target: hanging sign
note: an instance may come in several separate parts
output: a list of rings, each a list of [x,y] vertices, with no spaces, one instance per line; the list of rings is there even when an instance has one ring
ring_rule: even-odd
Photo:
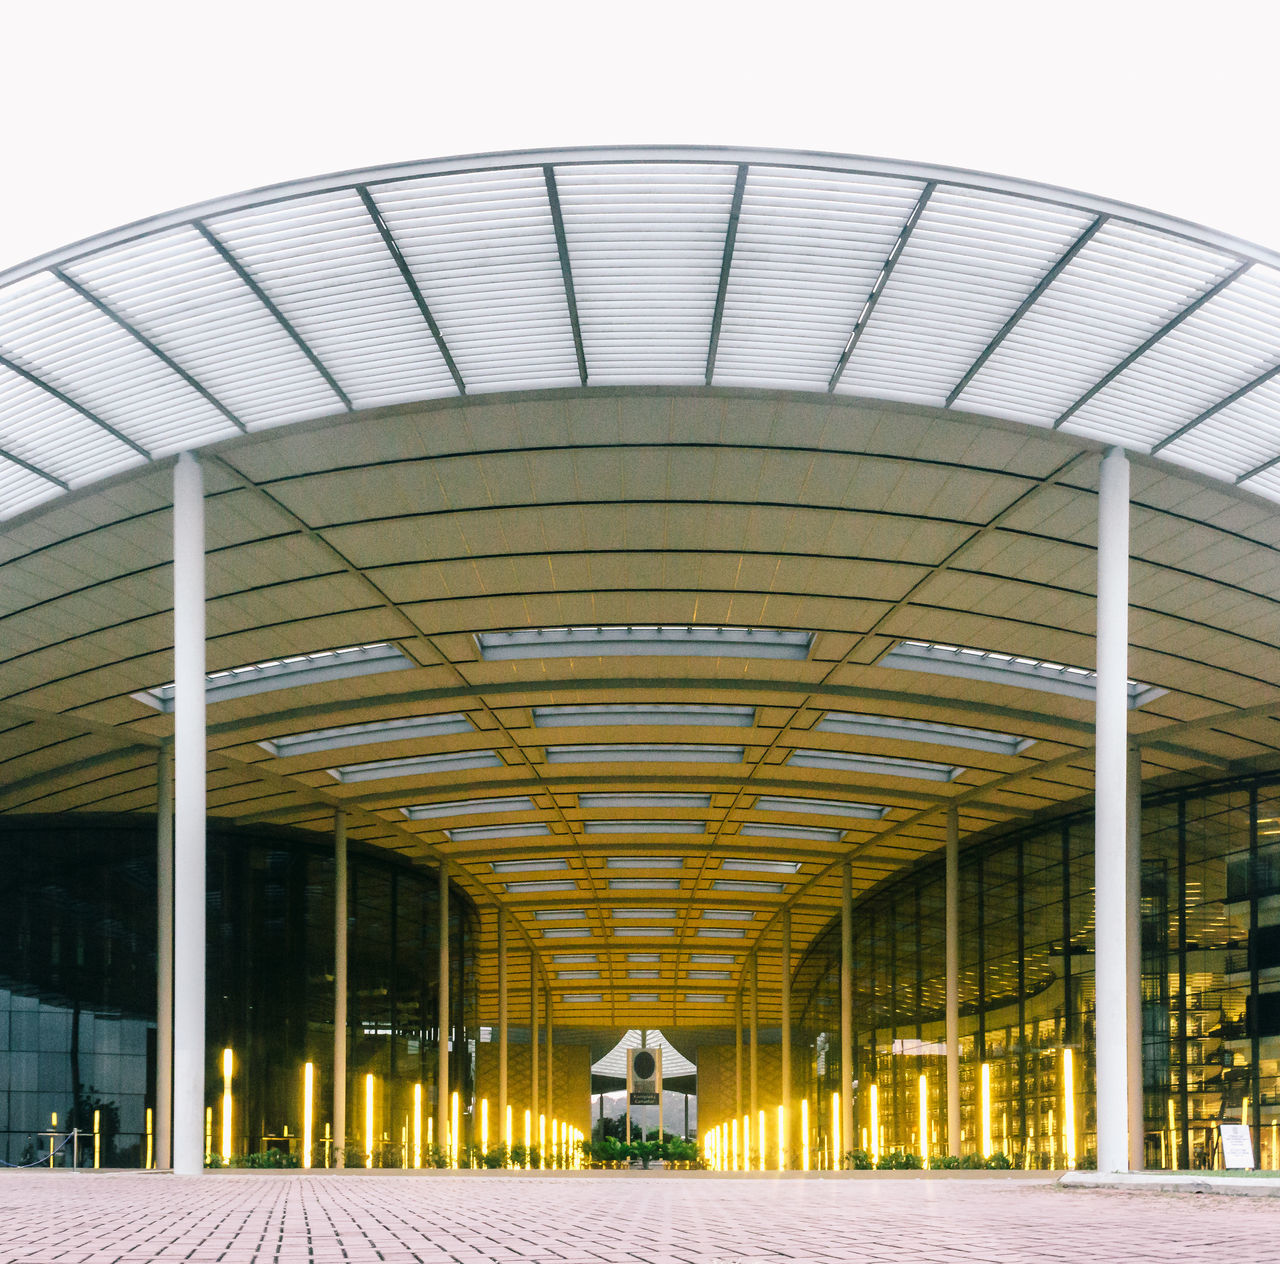
[[[1224,1169],[1251,1169],[1255,1168],[1253,1145],[1249,1127],[1242,1124],[1224,1124],[1219,1125]]]
[[[661,1048],[628,1049],[627,1074],[628,1102],[632,1106],[659,1105],[661,1100],[662,1080]]]

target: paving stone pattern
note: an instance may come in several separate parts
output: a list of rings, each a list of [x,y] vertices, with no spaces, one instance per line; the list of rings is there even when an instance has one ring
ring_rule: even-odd
[[[766,1261],[941,1261],[1087,1264],[1094,1261],[1274,1261],[1280,1258],[1280,1199],[1059,1189],[1049,1182],[735,1179],[665,1175],[622,1177],[357,1173],[344,1176],[228,1173],[199,1178],[136,1174],[42,1172],[0,1174],[0,1260],[36,1264],[104,1264],[108,1261],[339,1264],[542,1261],[566,1264],[756,1264]]]

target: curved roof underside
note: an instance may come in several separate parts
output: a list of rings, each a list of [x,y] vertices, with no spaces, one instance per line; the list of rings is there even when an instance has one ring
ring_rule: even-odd
[[[1280,269],[1257,249],[1175,221],[1068,192],[971,173],[836,156],[729,150],[627,149],[502,155],[386,168],[274,187],[119,230],[0,276],[0,518],[174,451],[302,420],[390,404],[495,392],[607,385],[709,385],[891,399],[1006,418],[1148,453],[1280,498]]]
[[[1242,392],[1280,353],[1262,295],[1275,264],[1131,211],[973,177],[841,160],[689,153],[531,156],[385,172],[259,195],[133,230],[40,263],[0,294],[4,448],[78,489],[71,497],[20,465],[0,541],[0,812],[153,812],[157,752],[171,732],[171,469],[146,458],[201,442],[208,496],[210,812],[326,833],[341,806],[356,840],[448,866],[483,911],[482,1022],[496,1017],[495,909],[505,907],[549,982],[561,1023],[725,1030],[751,953],[759,955],[763,1021],[775,1021],[783,910],[798,957],[836,911],[844,858],[861,892],[942,843],[946,806],[969,835],[1078,802],[1093,787],[1091,682],[1098,440],[1147,447],[1204,414],[1183,438],[1133,465],[1132,724],[1147,780],[1197,778],[1276,764],[1280,746],[1280,526],[1273,509],[1210,461],[1264,461],[1266,385]],[[524,951],[513,954],[517,993],[529,982]]]

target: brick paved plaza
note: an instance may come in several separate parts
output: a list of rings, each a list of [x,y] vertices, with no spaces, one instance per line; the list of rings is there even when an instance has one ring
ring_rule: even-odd
[[[256,1264],[270,1261],[423,1262],[555,1261],[570,1264],[772,1261],[1065,1261],[1275,1261],[1280,1237],[1280,1200],[1210,1195],[1063,1190],[1047,1180],[863,1180],[715,1178],[658,1174],[647,1177],[355,1174],[345,1176],[228,1174],[192,1179],[159,1174],[86,1174],[38,1172],[0,1175],[0,1260],[41,1264],[151,1260]]]

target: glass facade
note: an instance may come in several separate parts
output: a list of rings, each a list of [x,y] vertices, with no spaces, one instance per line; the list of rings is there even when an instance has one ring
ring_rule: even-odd
[[[1143,810],[1141,902],[1143,1075],[1146,1167],[1218,1167],[1217,1124],[1243,1122],[1251,1126],[1258,1165],[1275,1169],[1280,1159],[1280,783],[1273,775],[1149,796]],[[1095,1154],[1092,817],[1078,814],[963,847],[960,878],[961,1153],[1002,1152],[1018,1168],[1058,1168]],[[863,897],[854,908],[853,1019],[854,1135],[842,1149],[922,1152],[921,1126],[930,1155],[946,1154],[944,862],[940,855]],[[818,939],[799,966],[793,990],[793,1022],[805,1079],[795,1090],[826,1104],[838,1086],[840,933],[838,920]],[[830,1153],[831,1112],[820,1108],[813,1122],[817,1151]]]
[[[148,1110],[155,1107],[156,853],[154,826],[133,820],[46,818],[5,819],[0,825],[0,918],[7,931],[0,938],[0,1158],[14,1164],[46,1153],[50,1131],[91,1130],[97,1111],[101,1164],[138,1167],[146,1162]],[[313,1063],[315,1163],[332,1157],[325,1130],[332,1127],[334,868],[332,848],[303,833],[210,826],[208,857],[206,1098],[211,1151],[221,1152],[225,1050],[231,1049],[231,1151],[237,1155],[272,1148],[297,1150],[303,1127],[304,1065]],[[373,1139],[378,1162],[395,1163],[413,1110],[414,1086],[421,1083],[424,1115],[436,1098],[438,902],[437,873],[352,844],[349,857],[348,1143],[366,1150],[366,1077],[373,1076]],[[452,1091],[458,1091],[464,1114],[471,1104],[476,1030],[476,913],[466,896],[453,887],[450,900]],[[93,1162],[91,1141],[81,1151],[80,1162]]]

